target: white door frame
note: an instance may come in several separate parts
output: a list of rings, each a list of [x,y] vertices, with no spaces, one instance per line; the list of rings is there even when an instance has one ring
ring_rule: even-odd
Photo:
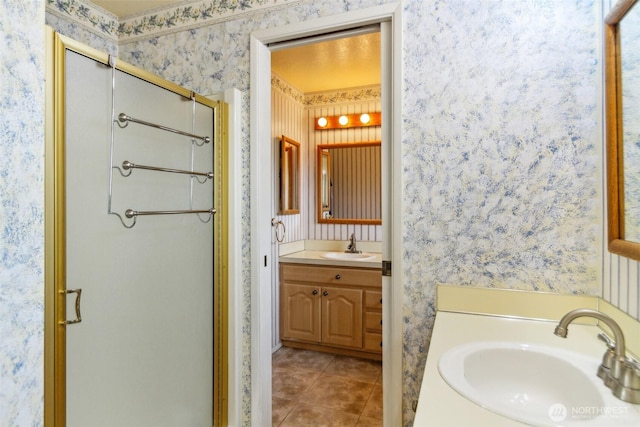
[[[402,270],[401,213],[402,189],[401,182],[402,66],[401,19],[402,7],[399,2],[382,5],[256,32],[251,35],[250,96],[251,211],[251,426],[271,426],[272,409],[271,370],[271,269],[275,262],[269,259],[272,228],[270,221],[271,203],[271,178],[270,153],[271,118],[271,54],[269,44],[380,23],[383,48],[382,65],[382,95],[383,141],[390,141],[383,149],[385,159],[383,163],[383,197],[383,260],[393,260],[393,277],[383,277],[383,317],[391,320],[383,323],[383,346],[384,426],[402,425]]]

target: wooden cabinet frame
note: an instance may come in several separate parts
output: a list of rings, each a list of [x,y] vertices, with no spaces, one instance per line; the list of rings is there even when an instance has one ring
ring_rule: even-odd
[[[376,269],[307,265],[303,264],[280,264],[280,333],[283,345],[293,347],[362,357],[381,360],[382,325],[381,327],[382,311],[381,270]]]

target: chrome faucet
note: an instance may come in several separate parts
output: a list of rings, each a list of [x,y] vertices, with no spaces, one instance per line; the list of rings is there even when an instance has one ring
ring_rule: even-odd
[[[613,343],[601,333],[598,337],[607,343],[607,350],[604,355],[597,374],[612,391],[615,396],[621,400],[636,404],[640,403],[640,365],[635,360],[626,357],[626,351],[624,334],[618,324],[608,315],[592,309],[577,309],[569,312],[562,317],[555,329],[554,334],[563,338],[567,338],[568,325],[578,317],[592,317],[606,324],[613,331],[615,343]]]
[[[352,233],[349,240],[351,241],[347,247],[346,253],[362,253],[362,251],[357,250],[356,245],[355,233]]]

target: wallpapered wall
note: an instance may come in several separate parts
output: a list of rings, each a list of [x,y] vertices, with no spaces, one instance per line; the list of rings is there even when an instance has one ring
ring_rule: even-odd
[[[416,400],[433,323],[435,286],[442,283],[597,295],[600,291],[602,258],[601,111],[601,15],[593,0],[549,2],[545,0],[505,1],[480,0],[442,1],[404,0],[403,9],[402,178],[403,182],[404,310],[404,409],[407,425],[412,421],[411,401]],[[119,56],[125,60],[201,93],[210,94],[232,86],[249,92],[249,35],[256,30],[377,5],[385,0],[305,0],[271,3],[248,1],[242,10],[191,18],[186,27],[166,26],[174,17],[136,18],[120,24]],[[80,40],[112,46],[112,28],[60,9],[69,3],[49,1],[49,15],[64,21],[79,21],[92,31],[79,36],[102,35],[104,40]],[[243,129],[244,207],[249,212],[249,128]],[[245,422],[248,418],[250,385],[247,353],[245,361]],[[244,216],[241,223],[248,243],[251,218]],[[8,19],[34,26],[16,11]],[[41,304],[19,315],[41,316]],[[41,152],[39,144],[26,151],[37,158]],[[245,251],[244,269],[250,269],[249,251]],[[241,329],[248,330],[249,316],[247,312]],[[29,400],[35,392],[28,392],[18,400]],[[246,296],[250,286],[248,282],[241,285]],[[243,115],[248,124],[248,100]],[[42,230],[29,227],[29,232],[37,234]],[[35,183],[28,191],[40,191]],[[35,357],[42,346],[34,345]]]
[[[600,70],[598,13],[591,1],[561,2],[467,2],[453,6],[437,2],[432,10],[420,7],[412,12],[405,33],[419,33],[417,23],[430,30],[421,36],[425,43],[406,43],[405,57],[421,60],[405,60],[405,108],[412,116],[404,121],[406,210],[404,222],[406,299],[414,306],[406,310],[405,329],[416,332],[431,328],[435,285],[452,284],[598,295],[600,279],[601,199]],[[420,350],[405,353],[405,365],[422,365],[427,344],[420,333],[405,333],[405,347]],[[422,70],[429,70],[425,79],[409,79]],[[417,376],[406,394],[416,394]],[[428,313],[419,320],[413,313]]]
[[[306,118],[304,112],[303,95],[276,74],[272,74],[271,106],[272,138],[273,143],[272,150],[272,157],[274,161],[273,169],[277,171],[280,147],[279,142],[282,134],[300,143],[299,189],[300,193],[299,214],[276,215],[277,220],[282,221],[286,229],[284,236],[283,243],[293,242],[306,239],[308,235],[305,218],[309,215],[307,203],[307,193],[308,171],[313,165],[309,164],[308,158],[307,129]],[[272,188],[276,189],[276,196],[280,184],[278,172],[272,174]],[[275,196],[273,202],[273,212],[279,212],[279,201]],[[277,259],[277,245],[275,245],[272,259]],[[276,276],[277,272],[272,272]],[[274,342],[278,343],[279,339]]]
[[[44,0],[25,2],[2,2],[0,9],[0,119],[0,426],[38,425],[42,423],[43,411],[42,399],[44,390],[43,370],[44,250],[44,207],[43,188],[44,166],[44,81],[45,71]]]

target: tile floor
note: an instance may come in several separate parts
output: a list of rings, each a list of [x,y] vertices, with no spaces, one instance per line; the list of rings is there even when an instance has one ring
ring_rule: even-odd
[[[273,426],[288,427],[317,427],[362,426],[371,427],[382,426],[382,367],[381,362],[305,350],[283,347],[273,354]]]

